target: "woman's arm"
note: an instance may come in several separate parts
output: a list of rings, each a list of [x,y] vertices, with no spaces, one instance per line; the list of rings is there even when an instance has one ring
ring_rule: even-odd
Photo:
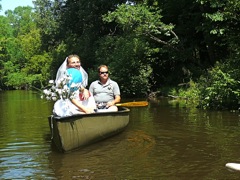
[[[80,87],[80,91],[83,95],[83,100],[87,100],[90,96],[90,94],[88,90],[82,86]]]

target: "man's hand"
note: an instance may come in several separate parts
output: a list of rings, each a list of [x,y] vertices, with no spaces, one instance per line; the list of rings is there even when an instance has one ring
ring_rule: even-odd
[[[109,101],[106,106],[106,107],[110,107],[115,105],[114,101]]]

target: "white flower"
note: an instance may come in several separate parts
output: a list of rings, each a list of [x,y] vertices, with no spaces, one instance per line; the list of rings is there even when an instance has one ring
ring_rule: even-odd
[[[69,89],[70,88],[66,85],[64,85],[63,88],[64,91],[68,91]]]
[[[57,101],[57,97],[55,96],[53,96],[52,99],[53,101]]]
[[[61,84],[61,83],[62,82],[60,78],[57,82],[58,85]]]
[[[62,90],[60,89],[56,89],[56,93],[59,93],[57,94],[62,95]]]
[[[75,95],[76,97],[76,90],[80,87],[81,83],[75,84],[77,83],[72,83],[70,88],[69,89],[68,85],[67,85],[72,78],[69,75],[65,75],[65,77],[61,79],[56,82],[53,80],[49,80],[50,89],[44,89],[43,92],[43,96],[42,94],[41,98],[46,98],[47,100],[51,100],[55,101],[59,99],[70,99],[74,98]],[[71,88],[74,88],[73,91]],[[69,90],[71,89],[71,91]]]
[[[52,97],[56,97],[57,96],[56,92],[52,92],[51,95]]]
[[[43,93],[46,95],[50,95],[51,93],[49,90],[45,89],[44,89]]]
[[[54,84],[54,80],[49,80],[49,84],[53,85]]]

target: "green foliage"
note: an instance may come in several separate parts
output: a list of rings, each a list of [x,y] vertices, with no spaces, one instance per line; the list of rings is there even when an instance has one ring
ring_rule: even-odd
[[[240,4],[239,1],[227,0],[229,1],[225,0],[223,1],[202,1],[201,5],[202,4],[210,3],[210,7],[214,10],[211,12],[207,12],[205,13],[205,17],[213,22],[212,25],[213,25],[212,28],[213,28],[210,32],[210,33],[217,34],[221,35],[226,34],[230,31],[229,26],[235,26],[239,19]],[[227,23],[221,23],[225,21]]]
[[[2,80],[4,84],[5,85],[10,88],[20,89],[26,83],[26,79],[27,75],[23,73],[19,73],[19,67],[18,65],[14,65],[11,61],[6,61],[8,62],[3,63],[3,69],[2,73],[3,77]]]
[[[45,86],[46,81],[50,76],[50,71],[49,71],[52,60],[49,54],[47,53],[42,54],[44,55],[35,55],[30,58],[28,63],[26,67],[21,70],[28,75],[29,78],[30,76],[28,83],[32,85],[37,86],[39,87],[41,84],[41,88],[44,84]]]
[[[27,75],[22,73],[14,72],[11,73],[6,76],[6,81],[5,85],[9,87],[16,88],[14,89],[19,89],[24,88],[22,87],[26,85],[26,79]]]
[[[175,98],[183,99],[187,99],[192,102],[198,103],[199,99],[199,93],[200,93],[198,88],[198,84],[191,80],[189,83],[178,87],[179,88],[172,88],[170,91],[170,95],[177,97]],[[184,86],[186,87],[183,87]]]
[[[32,16],[33,16],[32,8],[28,6],[27,7],[23,7],[19,6],[14,9],[14,11],[8,10],[6,15],[10,22],[10,23],[14,30],[14,36],[17,37],[18,35],[22,35],[30,32],[31,30],[32,29],[36,27],[36,25]]]
[[[197,83],[192,81],[190,81],[188,88],[173,88],[170,92],[170,94],[178,99],[186,99],[188,103],[190,102],[196,105],[196,107],[207,109],[214,109],[219,110],[228,109],[235,110],[239,108],[240,100],[240,88],[239,90],[240,81],[238,80],[240,75],[239,74],[240,72],[238,68],[233,67],[229,64],[223,64],[217,63],[214,68],[208,70],[207,74],[201,76]]]
[[[138,39],[131,36],[125,37],[108,37],[105,39],[100,41],[99,49],[96,53],[97,57],[99,57],[98,62],[101,62],[97,66],[101,64],[107,64],[109,67],[111,75],[111,78],[117,81],[123,94],[126,96],[139,96],[146,95],[149,90],[150,86],[149,79],[152,72],[151,67],[147,63],[144,57],[146,56],[145,52],[148,52],[148,46],[147,42]]]
[[[31,29],[29,33],[22,35],[18,36],[18,38],[17,38],[19,42],[17,43],[20,45],[24,58],[28,60],[29,59],[36,54],[40,54],[41,41],[40,33],[38,29]]]
[[[60,25],[58,31],[58,35],[57,39],[60,43],[64,42],[66,45],[66,54],[61,58],[64,59],[68,54],[75,53],[80,55],[83,65],[86,70],[92,68],[96,62],[96,57],[94,52],[99,48],[97,44],[99,39],[108,34],[109,34],[109,30],[112,26],[103,22],[102,19],[102,15],[106,13],[110,10],[110,11],[114,11],[119,4],[127,2],[124,0],[100,0],[102,1],[96,0],[87,1],[83,0],[67,0],[64,5],[59,8],[58,12],[60,12]]]
[[[0,61],[4,62],[5,61],[8,59],[9,55],[8,56],[8,51],[7,47],[6,47],[9,41],[13,34],[13,29],[10,24],[9,19],[4,16],[0,16]],[[2,66],[0,63],[0,71],[1,73]]]
[[[172,48],[178,43],[178,38],[173,30],[174,26],[171,24],[165,24],[162,20],[161,11],[155,6],[151,7],[143,3],[135,4],[125,4],[119,5],[115,11],[109,12],[102,17],[104,21],[112,24],[116,23],[117,25],[115,30],[123,33],[117,38],[112,38],[112,42],[111,45],[107,44],[106,46],[111,47],[109,53],[104,57],[113,56],[112,61],[113,67],[120,67],[128,77],[121,78],[123,75],[117,77],[123,84],[124,94],[135,96],[146,94],[151,91],[152,83],[156,83],[153,73],[153,64],[164,64],[162,59],[156,63],[154,62],[160,59],[155,57],[166,52],[163,47]],[[126,81],[128,78],[132,88],[126,88],[124,81]],[[155,67],[157,74],[161,68]],[[113,48],[116,53],[112,53]]]
[[[194,82],[190,81],[190,86],[187,88],[173,88],[170,92],[170,94],[181,99],[187,99],[191,102],[198,103],[196,104],[199,108],[208,109],[219,109],[217,110],[228,109],[235,110],[239,108],[240,104],[240,80],[239,82],[240,76],[240,68],[239,70],[240,64],[239,59],[240,57],[238,52],[234,56],[224,63],[217,62],[213,68],[209,69],[205,75],[202,75],[198,81],[194,83]]]
[[[65,5],[65,1],[53,0],[36,0],[32,2],[35,6],[34,11],[35,9],[35,13],[33,14],[33,18],[40,32],[42,44],[41,45],[41,49],[44,51],[54,50],[55,46],[57,46],[60,42],[61,44],[61,33],[63,33],[60,28],[61,23],[62,23],[60,14],[63,6]],[[64,37],[67,38],[68,36]]]
[[[239,87],[240,83],[239,80],[232,77],[232,72],[227,72],[225,66],[218,63],[217,63],[215,67],[208,71],[208,72],[207,76],[202,76],[199,81],[200,98],[200,102],[199,106],[206,109],[239,109],[240,91]]]
[[[38,74],[35,74],[31,76],[26,76],[28,75],[22,72],[13,72],[15,73],[8,74],[7,78],[5,79],[7,80],[5,84],[6,86],[11,87],[15,89],[28,89],[30,88],[32,83],[36,80],[40,78]]]
[[[6,24],[0,26],[3,37],[0,36],[0,43],[2,46],[1,57],[1,70],[0,68],[2,86],[5,88],[22,89],[27,89],[34,85],[40,87],[46,80],[49,76],[49,72],[51,61],[52,61],[48,53],[41,52],[42,41],[41,40],[40,31],[37,27],[35,21],[34,23],[32,8],[28,7],[18,7],[13,11],[8,10],[5,17],[0,17],[0,20],[6,22]],[[5,28],[9,31],[4,31]]]
[[[159,43],[170,46],[177,43],[178,41],[178,37],[173,31],[174,26],[171,24],[164,24],[161,19],[162,18],[161,13],[161,12],[158,8],[154,7],[149,7],[144,4],[128,5],[130,4],[122,4],[113,12],[109,12],[109,13],[103,16],[103,20],[107,22],[115,22],[123,28],[123,30],[129,32],[129,31],[133,31],[137,35],[150,37],[150,38]]]

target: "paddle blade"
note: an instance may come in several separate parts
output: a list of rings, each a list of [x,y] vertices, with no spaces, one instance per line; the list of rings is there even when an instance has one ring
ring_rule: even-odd
[[[119,104],[115,104],[118,106],[133,107],[139,107],[144,106],[148,106],[148,102],[146,101],[137,101],[135,102],[128,102]]]
[[[225,166],[228,168],[232,170],[239,171],[240,171],[240,164],[238,163],[227,163]]]

